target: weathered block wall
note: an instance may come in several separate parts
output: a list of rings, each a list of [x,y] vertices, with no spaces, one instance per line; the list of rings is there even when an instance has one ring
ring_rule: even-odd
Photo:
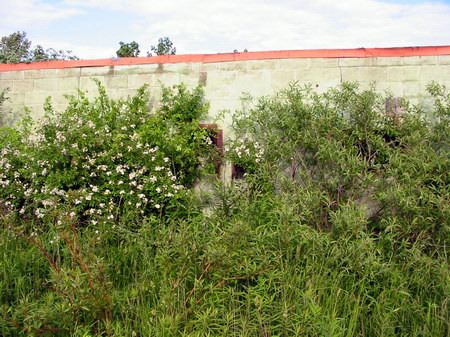
[[[280,89],[285,88],[291,82],[310,83],[320,91],[335,86],[344,81],[358,81],[364,87],[375,81],[379,90],[389,90],[394,96],[405,97],[416,103],[427,99],[426,85],[433,80],[450,86],[450,47],[415,48],[314,51],[298,51],[205,55],[187,55],[132,59],[50,62],[25,65],[0,65],[0,90],[9,88],[10,101],[6,103],[5,109],[12,112],[13,119],[17,117],[26,105],[29,108],[32,116],[37,118],[43,114],[43,104],[46,97],[51,96],[56,110],[63,110],[66,104],[65,94],[78,95],[78,90],[87,91],[90,96],[96,95],[96,87],[91,78],[97,78],[105,85],[109,94],[113,97],[124,97],[134,94],[139,87],[145,84],[149,84],[153,103],[157,103],[161,93],[160,84],[171,85],[183,82],[191,88],[199,84],[204,85],[206,98],[210,103],[210,119],[223,109],[233,111],[240,108],[240,98],[244,92],[256,97],[272,94]]]

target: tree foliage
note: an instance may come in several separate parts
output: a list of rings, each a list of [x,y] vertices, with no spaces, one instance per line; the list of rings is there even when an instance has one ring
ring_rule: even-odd
[[[135,41],[133,41],[129,43],[126,43],[121,41],[119,42],[120,46],[119,49],[116,51],[117,57],[121,58],[124,57],[138,57],[140,53],[139,46],[139,44]]]
[[[31,41],[26,37],[26,33],[18,31],[7,36],[3,36],[0,41],[0,63],[9,63],[32,62],[37,62],[53,60],[75,60],[79,58],[71,53],[73,51],[56,50],[52,48],[45,49],[41,45],[37,45],[33,50],[31,47]]]
[[[156,46],[151,46],[151,51],[155,53],[157,55],[175,55],[176,53],[176,49],[173,45],[173,43],[168,36],[163,38],[159,38],[158,43]]]

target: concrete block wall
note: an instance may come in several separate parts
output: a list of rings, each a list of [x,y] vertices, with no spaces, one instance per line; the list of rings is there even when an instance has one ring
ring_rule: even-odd
[[[378,90],[388,90],[395,96],[408,98],[413,104],[427,99],[426,85],[433,80],[450,86],[450,45],[441,47],[428,47],[377,49],[282,51],[207,55],[178,55],[112,60],[58,61],[28,64],[8,65],[0,65],[0,91],[8,87],[10,100],[5,104],[5,110],[11,111],[10,120],[17,119],[24,107],[29,107],[32,117],[39,118],[43,113],[43,103],[49,95],[57,111],[65,109],[66,101],[65,95],[78,95],[79,90],[84,91],[91,97],[96,95],[96,87],[91,78],[96,78],[105,85],[108,93],[114,98],[132,96],[140,86],[149,84],[153,106],[158,103],[161,93],[160,83],[170,86],[183,82],[191,88],[199,84],[204,85],[206,98],[210,103],[210,121],[222,110],[231,111],[226,116],[225,125],[230,121],[232,112],[241,107],[241,95],[246,92],[254,97],[270,95],[281,89],[286,88],[290,82],[297,81],[302,84],[309,83],[319,91],[324,91],[345,81],[359,81],[362,87],[367,87],[372,82],[376,82]]]

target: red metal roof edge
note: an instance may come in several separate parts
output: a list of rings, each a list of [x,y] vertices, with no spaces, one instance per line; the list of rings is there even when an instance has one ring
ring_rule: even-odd
[[[208,63],[228,62],[248,60],[286,59],[305,58],[359,58],[382,57],[402,57],[427,56],[450,55],[450,45],[448,46],[402,47],[390,48],[369,48],[347,49],[333,49],[299,50],[265,51],[214,54],[197,54],[175,55],[166,55],[150,57],[124,58],[115,59],[115,58],[104,59],[84,60],[51,61],[43,62],[11,64],[0,64],[0,72],[27,70],[75,68],[84,67],[97,67],[127,65],[159,64],[176,63],[187,63],[191,62]]]

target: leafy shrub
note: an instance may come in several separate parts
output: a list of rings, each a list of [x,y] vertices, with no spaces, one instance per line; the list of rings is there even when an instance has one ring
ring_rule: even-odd
[[[314,228],[340,232],[342,228],[341,216],[346,216],[349,207],[356,210],[353,222],[359,229],[375,235],[381,231],[395,233],[398,240],[414,244],[418,238],[423,249],[433,250],[437,246],[449,244],[450,195],[449,172],[449,128],[450,95],[443,86],[433,83],[428,88],[436,103],[434,116],[404,102],[404,111],[396,114],[385,113],[386,101],[390,97],[378,94],[373,88],[360,91],[357,84],[346,83],[323,94],[316,94],[309,86],[302,87],[295,84],[274,98],[261,98],[253,108],[242,111],[234,120],[236,141],[231,144],[228,153],[229,158],[254,175],[247,180],[270,186],[280,193],[291,193],[293,201],[302,211],[299,215]],[[356,214],[364,213],[362,218]]]
[[[123,215],[135,220],[151,214],[163,214],[164,210],[178,205],[186,187],[192,186],[200,174],[200,160],[208,150],[206,131],[200,128],[199,123],[207,112],[207,105],[204,101],[201,87],[189,92],[182,84],[174,90],[164,87],[160,108],[153,114],[149,114],[147,87],[140,88],[135,97],[125,100],[113,100],[108,97],[103,87],[98,83],[99,95],[92,102],[81,92],[78,98],[70,96],[67,109],[61,114],[55,114],[49,99],[45,106],[46,116],[36,125],[29,119],[23,120],[21,129],[3,129],[0,140],[2,155],[0,163],[1,206],[22,219],[32,219],[37,223],[54,217],[54,209],[64,205],[64,212],[83,224],[100,222],[113,224]]]

